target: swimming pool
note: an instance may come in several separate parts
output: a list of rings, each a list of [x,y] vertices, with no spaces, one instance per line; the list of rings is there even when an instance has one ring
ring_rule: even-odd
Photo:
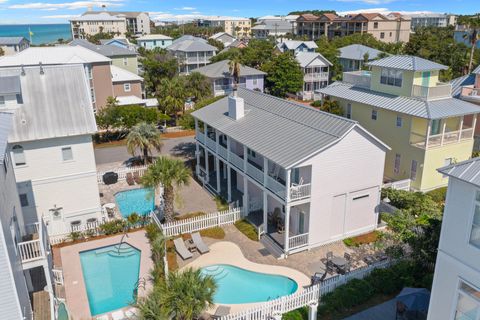
[[[81,265],[91,313],[92,316],[108,312],[128,306],[134,299],[134,292],[139,277],[140,259],[140,251],[125,243],[115,245],[82,252],[80,254]]]
[[[141,215],[146,215],[153,211],[155,207],[154,198],[154,193],[152,189],[140,188],[136,189],[119,192],[115,194],[115,201],[116,201],[121,214],[125,218],[135,212]]]
[[[236,304],[262,302],[271,300],[294,293],[298,289],[298,284],[293,280],[284,276],[254,272],[230,265],[219,264],[201,268],[202,275],[211,275],[216,281],[218,287],[214,299],[214,303],[227,304]]]

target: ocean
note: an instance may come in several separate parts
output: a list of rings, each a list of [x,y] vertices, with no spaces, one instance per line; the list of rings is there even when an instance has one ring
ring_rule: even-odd
[[[11,36],[22,36],[29,40],[29,27],[33,34],[32,39],[32,44],[36,45],[53,43],[60,39],[67,40],[71,40],[72,36],[69,24],[32,24],[30,25],[0,25],[0,37]]]

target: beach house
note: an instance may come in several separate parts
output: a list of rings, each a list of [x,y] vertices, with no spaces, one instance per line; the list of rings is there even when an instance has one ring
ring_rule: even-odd
[[[208,64],[210,60],[217,53],[217,48],[207,43],[207,40],[189,35],[185,35],[173,41],[173,44],[167,47],[167,50],[171,52],[177,59],[179,63],[179,72],[187,74],[191,72],[192,70]]]

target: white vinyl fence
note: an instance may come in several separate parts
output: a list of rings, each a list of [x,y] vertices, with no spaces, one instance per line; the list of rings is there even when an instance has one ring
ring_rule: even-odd
[[[403,180],[395,181],[383,184],[383,188],[393,188],[391,189],[399,190],[410,191],[411,187],[411,179],[405,179]]]
[[[118,174],[118,181],[126,180],[126,177],[128,173],[132,173],[138,172],[139,176],[142,177],[148,167],[147,165],[142,165],[144,166],[128,167],[114,169],[102,172],[97,172],[97,181],[99,184],[103,184],[103,175],[108,172],[114,172]]]
[[[236,313],[221,317],[220,320],[268,320],[275,315],[281,315],[290,311],[312,304],[318,303],[320,296],[320,286],[319,284],[311,286],[303,290],[290,295],[279,298],[262,304],[256,307]]]
[[[153,219],[161,229],[166,237],[171,237],[194,232],[200,231],[200,230],[232,224],[241,219],[241,208],[233,208],[228,210],[213,213],[168,223],[162,224],[160,222],[156,215],[152,214]]]

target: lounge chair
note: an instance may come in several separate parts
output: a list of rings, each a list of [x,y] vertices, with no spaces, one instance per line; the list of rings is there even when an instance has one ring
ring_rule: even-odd
[[[184,260],[188,259],[193,257],[192,253],[187,249],[184,243],[182,238],[180,237],[181,238],[174,239],[174,242],[175,248],[177,252],[181,257]]]
[[[133,172],[133,176],[135,183],[140,184],[141,184],[141,181],[140,176],[138,171],[134,171],[136,172]]]
[[[126,318],[124,312],[121,310],[117,310],[119,311],[112,312],[111,315],[112,319],[115,320],[126,320]]]
[[[194,243],[197,248],[198,251],[202,254],[209,252],[209,248],[208,247],[204,242],[201,236],[198,232],[196,232],[191,235]]]
[[[231,307],[221,305],[219,306],[218,306],[215,312],[212,316],[213,319],[218,319],[222,317],[227,316],[230,312]]]
[[[131,186],[135,184],[135,181],[133,176],[131,172],[129,172],[126,174],[126,178],[127,184]]]

